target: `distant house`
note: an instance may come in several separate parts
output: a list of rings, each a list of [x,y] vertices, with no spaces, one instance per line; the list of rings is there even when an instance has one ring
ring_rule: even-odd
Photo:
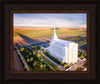
[[[78,44],[74,42],[63,40],[59,39],[56,34],[55,29],[54,27],[54,31],[51,42],[50,41],[50,45],[47,49],[51,54],[53,56],[56,58],[57,58],[61,59],[59,60],[70,64],[71,63],[76,63],[78,58]]]

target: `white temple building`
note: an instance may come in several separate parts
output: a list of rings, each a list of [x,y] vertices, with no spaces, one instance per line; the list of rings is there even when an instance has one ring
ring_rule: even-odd
[[[53,56],[56,58],[59,58],[61,62],[62,61],[66,63],[70,63],[68,64],[72,63],[76,63],[78,58],[78,44],[74,42],[63,40],[59,39],[56,34],[55,29],[54,27],[54,31],[51,42],[50,41],[50,45],[47,49],[51,54]]]

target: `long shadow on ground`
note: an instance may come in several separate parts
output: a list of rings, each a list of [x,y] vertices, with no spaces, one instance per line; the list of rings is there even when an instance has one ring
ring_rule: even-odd
[[[42,43],[44,43],[43,41],[40,42],[40,41],[35,40],[28,37],[22,34],[18,33],[17,34],[23,39],[23,42],[19,42],[21,45],[18,44],[18,43],[16,43],[16,47],[21,48],[22,47],[26,48],[26,47],[30,47],[31,46],[37,45]],[[48,41],[46,40],[47,43]],[[32,44],[30,44],[31,42]],[[29,43],[30,45],[28,45]],[[33,42],[33,43],[32,43]],[[18,45],[18,46],[17,46]]]

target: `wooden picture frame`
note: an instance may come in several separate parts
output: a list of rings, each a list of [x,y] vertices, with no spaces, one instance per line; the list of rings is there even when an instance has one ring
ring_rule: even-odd
[[[73,5],[72,2],[39,2],[25,2],[27,3],[23,5],[23,4],[18,2],[16,3],[11,3],[3,2],[2,5],[2,16],[4,13],[4,16],[2,18],[2,32],[3,30],[2,42],[4,46],[1,47],[5,49],[2,49],[2,53],[1,60],[2,58],[1,65],[2,69],[1,70],[2,74],[1,72],[2,81],[9,81],[15,80],[12,82],[19,81],[25,82],[31,81],[35,81],[39,80],[41,81],[46,80],[47,82],[49,81],[60,80],[66,83],[66,79],[69,82],[71,82],[72,79],[74,84],[74,81],[82,83],[81,82],[87,82],[87,81],[91,83],[91,81],[97,82],[96,63],[97,62],[96,59],[96,40],[96,13],[98,12],[95,12],[98,4],[97,3],[89,2],[89,4],[88,4],[85,2],[81,2],[81,4],[77,3],[76,5],[73,1]],[[38,12],[48,12],[46,11],[52,12],[63,11],[61,12],[67,11],[65,10],[72,12],[70,11],[76,12],[74,11],[80,12],[82,11],[87,13],[88,15],[88,25],[87,23],[88,29],[88,49],[89,65],[88,63],[89,69],[87,73],[78,72],[60,73],[39,73],[25,72],[21,72],[15,73],[11,72],[12,62],[12,47],[13,49],[12,42],[12,25],[11,25],[13,21],[12,20],[12,13],[20,11],[23,12],[27,12],[31,11]],[[11,56],[11,60],[10,58]]]

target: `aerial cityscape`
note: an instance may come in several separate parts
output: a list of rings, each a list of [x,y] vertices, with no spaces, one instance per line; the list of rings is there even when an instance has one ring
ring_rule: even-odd
[[[78,72],[83,71],[87,71],[88,67],[87,66],[87,26],[87,14],[85,13],[48,13],[50,14],[44,13],[21,13],[14,13],[13,16],[13,23],[14,21],[13,28],[13,53],[13,71],[67,71],[74,71]]]

